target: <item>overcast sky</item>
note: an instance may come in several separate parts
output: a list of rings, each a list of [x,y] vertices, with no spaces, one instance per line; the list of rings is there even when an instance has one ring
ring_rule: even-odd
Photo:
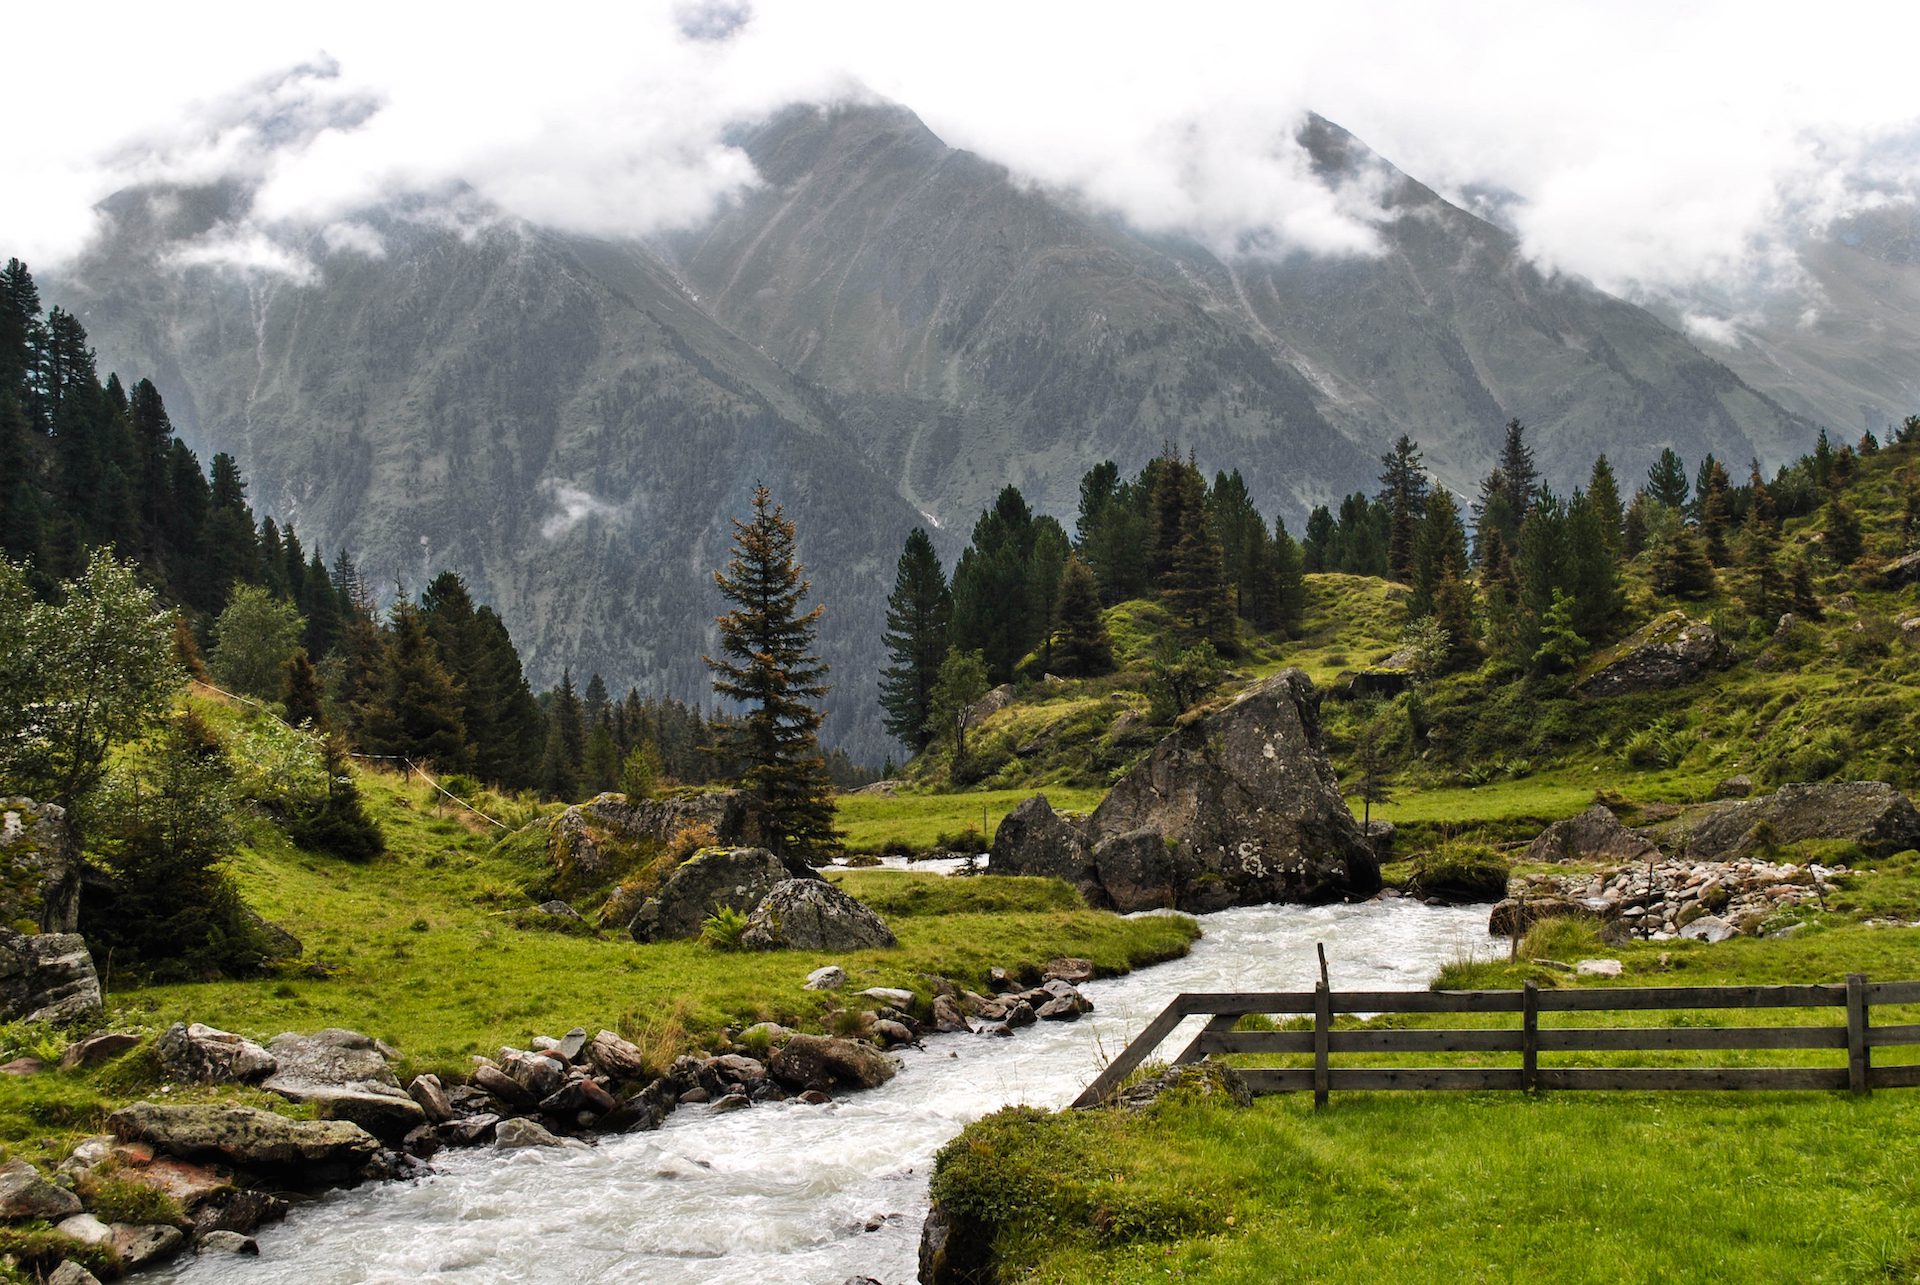
[[[1186,229],[1224,247],[1255,240],[1286,253],[1365,254],[1373,247],[1367,192],[1322,189],[1289,141],[1291,125],[1311,108],[1348,127],[1400,168],[1454,197],[1484,187],[1513,193],[1509,214],[1534,258],[1626,294],[1790,279],[1794,239],[1867,202],[1920,192],[1919,4],[1480,3],[1192,4],[623,3],[619,5],[445,6],[432,16],[404,3],[267,6],[251,4],[26,6],[8,16],[9,180],[0,191],[0,252],[52,267],[91,235],[93,202],[133,181],[242,175],[259,184],[252,218],[196,250],[198,256],[299,272],[278,233],[319,226],[343,252],[381,252],[354,212],[393,193],[439,196],[458,183],[528,220],[603,234],[637,234],[694,223],[758,177],[723,132],[786,103],[873,93],[908,105],[947,141],[1004,162],[1031,181],[1073,188],[1148,227]]]

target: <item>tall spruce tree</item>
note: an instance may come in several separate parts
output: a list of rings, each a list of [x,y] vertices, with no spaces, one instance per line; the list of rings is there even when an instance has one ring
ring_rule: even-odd
[[[932,695],[948,647],[953,598],[930,537],[925,528],[915,527],[908,535],[897,565],[894,587],[888,600],[883,640],[890,662],[882,671],[879,694],[887,731],[917,753],[925,749],[933,734],[928,726]]]
[[[1387,507],[1389,518],[1389,536],[1387,550],[1387,569],[1391,579],[1409,582],[1415,573],[1416,548],[1421,524],[1426,516],[1430,484],[1422,463],[1421,452],[1408,435],[1402,434],[1389,452],[1379,458],[1384,469],[1379,478],[1381,489],[1377,499]]]
[[[1289,638],[1299,637],[1302,629],[1307,597],[1305,558],[1301,544],[1292,538],[1281,519],[1276,516],[1272,549],[1272,577],[1274,605],[1273,627]]]
[[[1110,672],[1113,667],[1112,645],[1102,615],[1096,581],[1089,566],[1076,553],[1070,556],[1063,571],[1053,646],[1055,668],[1068,677],[1088,677]]]
[[[465,729],[461,721],[461,692],[443,664],[418,605],[401,599],[391,610],[389,658],[384,684],[359,711],[357,721],[362,744],[370,753],[431,762],[442,770],[463,770],[467,764]]]
[[[983,653],[993,682],[1010,681],[1020,660],[1040,639],[1030,609],[1030,576],[1035,534],[1033,516],[1018,488],[1008,484],[1000,493],[993,508],[982,513],[975,525],[969,546],[957,562],[952,581],[953,605],[951,627],[953,645]]]
[[[1539,494],[1541,480],[1532,449],[1525,440],[1526,428],[1517,417],[1506,424],[1498,471],[1504,482],[1504,493],[1516,526],[1523,521]]]
[[[1415,620],[1436,611],[1436,589],[1450,565],[1456,578],[1468,562],[1466,535],[1457,507],[1450,493],[1443,488],[1434,492],[1427,502],[1425,515],[1419,525],[1410,577],[1412,590],[1408,606],[1409,617]]]
[[[1683,511],[1687,504],[1689,489],[1684,463],[1679,455],[1670,447],[1666,447],[1648,473],[1647,492],[1650,498],[1677,511]]]
[[[752,520],[734,522],[734,553],[725,569],[714,573],[715,585],[733,608],[716,618],[723,656],[703,658],[713,673],[716,692],[748,707],[730,737],[733,749],[746,766],[744,784],[757,802],[770,844],[779,852],[806,856],[837,847],[830,782],[816,737],[823,714],[811,703],[827,694],[826,667],[811,650],[822,605],[801,609],[811,585],[795,555],[795,529],[763,485],[754,492]]]
[[[1602,453],[1593,463],[1585,496],[1598,521],[1598,529],[1606,542],[1609,556],[1617,560],[1622,557],[1625,525],[1625,512],[1614,471],[1606,455]]]
[[[552,692],[547,713],[547,738],[537,775],[540,789],[550,797],[568,801],[577,796],[580,790],[586,740],[583,707],[572,681],[570,667],[564,667],[561,685]]]

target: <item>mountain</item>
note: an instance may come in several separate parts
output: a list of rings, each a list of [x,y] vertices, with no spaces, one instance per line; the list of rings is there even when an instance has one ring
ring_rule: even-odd
[[[1868,429],[1885,437],[1885,428],[1920,410],[1920,204],[1892,203],[1836,222],[1826,233],[1799,246],[1797,257],[1806,279],[1798,288],[1777,293],[1742,310],[1725,299],[1707,301],[1739,317],[1732,342],[1708,349],[1748,384],[1849,441]]]
[[[873,698],[884,597],[905,531],[930,520],[950,558],[979,511],[1008,480],[1070,522],[1083,470],[1109,456],[1131,470],[1171,442],[1209,469],[1240,467],[1260,504],[1298,526],[1310,506],[1374,484],[1380,452],[1401,431],[1418,439],[1443,482],[1468,491],[1489,466],[1506,418],[1528,422],[1550,481],[1568,488],[1604,450],[1633,476],[1660,446],[1777,461],[1809,439],[1811,426],[1647,311],[1527,264],[1510,234],[1435,195],[1330,122],[1310,117],[1297,136],[1329,179],[1360,176],[1383,195],[1382,254],[1361,258],[1220,254],[1186,238],[1150,235],[941,141],[903,108],[868,105],[789,109],[740,136],[765,181],[698,229],[645,242],[596,240],[532,227],[474,203],[392,204],[366,213],[381,250],[332,249],[316,235],[293,247],[315,266],[308,275],[198,267],[191,248],[236,229],[247,193],[234,186],[125,192],[102,206],[105,231],[84,259],[42,279],[47,297],[80,312],[108,367],[153,376],[195,446],[235,452],[263,510],[296,522],[309,542],[352,545],[377,587],[418,586],[433,567],[454,567],[503,612],[538,684],[597,669],[615,686],[701,698],[715,597],[709,578],[757,479],[792,511],[827,614],[821,642],[838,675],[826,735],[874,761],[888,749]]]

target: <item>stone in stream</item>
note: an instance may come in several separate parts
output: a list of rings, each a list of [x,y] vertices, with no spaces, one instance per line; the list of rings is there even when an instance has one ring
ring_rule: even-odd
[[[483,1113],[449,1121],[437,1129],[438,1137],[449,1146],[473,1146],[492,1141],[502,1117],[492,1113]]]
[[[260,1252],[258,1244],[254,1239],[235,1231],[215,1230],[201,1237],[196,1244],[196,1251],[201,1254],[239,1255],[257,1257]]]
[[[539,1124],[528,1119],[514,1118],[500,1121],[496,1127],[494,1145],[499,1151],[540,1147],[545,1148],[562,1147],[563,1141]]]
[[[379,1140],[358,1125],[340,1120],[297,1120],[252,1108],[216,1105],[163,1105],[141,1102],[114,1112],[108,1119],[109,1129],[123,1140],[150,1143],[158,1149],[181,1158],[214,1157],[245,1169],[284,1171],[336,1166],[358,1167],[379,1153]]]
[[[455,1112],[438,1076],[430,1074],[420,1074],[409,1085],[409,1093],[420,1106],[428,1121],[435,1124],[443,1123],[453,1118]]]
[[[131,1271],[171,1257],[184,1247],[186,1240],[184,1233],[172,1226],[163,1224],[133,1225],[116,1223],[112,1225],[112,1245],[124,1267]]]
[[[1042,967],[1042,981],[1058,980],[1077,985],[1094,980],[1095,968],[1090,960],[1073,957],[1062,957],[1050,961]]]
[[[271,1075],[277,1068],[277,1061],[267,1049],[238,1035],[198,1023],[176,1023],[162,1033],[155,1044],[155,1055],[162,1070],[175,1079],[187,1083],[250,1082]]]
[[[509,1106],[527,1109],[534,1107],[539,1100],[515,1079],[491,1064],[483,1064],[475,1067],[471,1077],[472,1083],[499,1101]]]
[[[793,1089],[819,1088],[827,1090],[837,1087],[860,1089],[876,1088],[893,1078],[900,1068],[894,1060],[870,1045],[835,1037],[795,1034],[772,1059],[768,1070],[773,1078]]]
[[[644,1054],[638,1047],[614,1033],[603,1029],[587,1044],[584,1053],[587,1063],[598,1073],[617,1083],[639,1078],[645,1074]]]
[[[1304,672],[1290,669],[1252,686],[1232,703],[1178,728],[1160,741],[1148,757],[1120,780],[1084,824],[1057,817],[1041,795],[1020,804],[997,830],[988,873],[1052,875],[1076,884],[1091,905],[1127,912],[1164,906],[1198,912],[1277,901],[1322,902],[1377,892],[1381,882],[1374,850],[1345,804],[1324,751],[1316,691]]]
[[[724,1096],[714,1101],[710,1107],[710,1111],[716,1114],[725,1113],[747,1108],[752,1104],[748,1095],[735,1093]]]
[[[753,909],[741,941],[750,950],[788,949],[838,951],[884,948],[898,945],[894,934],[877,914],[837,887],[817,878],[783,880],[775,885]]]

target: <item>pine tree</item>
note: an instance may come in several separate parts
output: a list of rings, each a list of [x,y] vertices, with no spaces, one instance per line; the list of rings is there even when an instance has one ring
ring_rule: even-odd
[[[1780,529],[1780,517],[1771,490],[1763,479],[1757,458],[1750,463],[1750,477],[1748,485],[1748,521],[1758,519],[1774,533],[1778,533]]]
[[[1846,567],[1859,559],[1863,552],[1863,538],[1859,520],[1837,492],[1828,500],[1824,522],[1823,551],[1837,566]]]
[[[1443,488],[1434,492],[1427,502],[1426,513],[1420,525],[1410,577],[1412,589],[1408,605],[1409,618],[1418,619],[1434,612],[1436,608],[1435,590],[1450,564],[1456,577],[1468,563],[1466,533],[1452,495]]]
[[[622,761],[609,719],[603,717],[592,729],[587,739],[583,755],[582,776],[587,791],[595,795],[615,790],[619,783]]]
[[[1330,510],[1324,505],[1318,505],[1309,513],[1301,543],[1303,573],[1321,573],[1331,570],[1332,545],[1336,529],[1336,523]]]
[[[1097,586],[1092,571],[1077,553],[1070,556],[1063,571],[1053,651],[1058,671],[1069,677],[1086,677],[1109,673],[1113,667],[1112,645],[1101,612]]]
[[[703,658],[714,673],[714,689],[722,696],[745,703],[747,710],[730,739],[734,750],[747,765],[744,784],[757,803],[772,846],[779,852],[807,856],[837,847],[830,784],[815,736],[823,715],[811,702],[827,694],[826,667],[811,650],[822,606],[801,610],[811,585],[795,557],[795,529],[763,485],[755,489],[751,522],[734,521],[734,554],[725,570],[714,572],[715,585],[734,608],[717,618],[723,658]]]
[[[1713,568],[1707,557],[1705,546],[1696,528],[1686,523],[1677,509],[1661,504],[1653,504],[1648,515],[1647,545],[1649,578],[1654,591],[1663,596],[1687,598],[1702,597],[1712,592],[1715,585]]]
[[[1621,552],[1624,559],[1636,558],[1645,548],[1647,532],[1647,519],[1650,502],[1645,488],[1639,488],[1636,492],[1624,515],[1622,526],[1622,539]]]
[[[1523,521],[1537,499],[1540,489],[1540,477],[1531,447],[1525,443],[1525,427],[1516,417],[1507,422],[1497,473],[1504,479],[1504,494],[1516,526]]]
[[[1710,455],[1703,464],[1699,483],[1696,489],[1696,505],[1700,530],[1708,559],[1715,566],[1727,565],[1728,557],[1726,535],[1730,523],[1729,502],[1731,483],[1724,467]]]
[[[303,646],[295,649],[285,662],[279,699],[284,707],[286,721],[295,726],[324,727],[320,685],[317,674]]]
[[[1033,544],[1027,575],[1028,597],[1026,607],[1029,619],[1028,634],[1036,640],[1042,673],[1052,669],[1051,640],[1062,576],[1070,548],[1066,533],[1057,520],[1047,515],[1035,520]]]
[[[1737,592],[1742,605],[1753,619],[1772,623],[1785,609],[1785,590],[1777,565],[1778,539],[1772,527],[1756,506],[1749,509],[1749,514],[1736,543]]]
[[[1422,522],[1426,516],[1430,486],[1417,445],[1403,433],[1389,452],[1379,457],[1384,470],[1378,479],[1382,486],[1377,499],[1387,507],[1389,518],[1389,536],[1387,550],[1387,566],[1389,578],[1407,583],[1415,573],[1416,546]]]
[[[1432,618],[1446,634],[1449,643],[1441,667],[1445,672],[1468,667],[1478,660],[1472,588],[1462,576],[1463,559],[1449,555],[1432,590]]]
[[[1823,615],[1814,587],[1811,561],[1804,549],[1794,560],[1789,574],[1787,594],[1789,607],[1794,614],[1805,620],[1820,620]]]
[[[1162,583],[1163,598],[1188,640],[1208,640],[1220,651],[1237,650],[1235,616],[1226,583],[1223,550],[1212,529],[1203,501],[1198,471],[1187,465],[1178,467],[1182,477],[1178,484],[1188,497],[1179,510],[1184,526]]]
[[[890,661],[880,677],[880,699],[887,731],[917,753],[925,749],[932,735],[928,728],[932,694],[949,642],[953,598],[931,540],[925,529],[917,526],[909,534],[896,568],[895,584],[888,600],[883,642]]]
[[[1904,477],[1904,490],[1902,514],[1899,529],[1899,551],[1903,552],[1920,546],[1920,485],[1916,485],[1916,480],[1913,470],[1909,469]]]
[[[466,765],[466,739],[461,717],[461,691],[441,660],[419,607],[403,599],[395,604],[390,614],[390,640],[384,685],[358,710],[356,721],[362,745],[371,753],[429,762],[446,771],[462,770]]]
[[[1606,540],[1609,555],[1617,561],[1622,557],[1625,526],[1625,513],[1614,473],[1606,454],[1597,457],[1592,468],[1586,492],[1588,502],[1599,520],[1599,529]]]
[[[1683,461],[1671,447],[1667,447],[1648,472],[1647,493],[1651,499],[1677,511],[1685,510],[1689,489]]]
[[[582,696],[582,709],[584,725],[590,734],[610,719],[611,701],[605,681],[598,672],[593,672]]]
[[[1276,517],[1272,550],[1272,572],[1274,607],[1273,626],[1284,636],[1290,638],[1298,637],[1302,628],[1306,603],[1305,561],[1302,546],[1291,537],[1281,520]]]
[[[1614,631],[1625,606],[1619,565],[1610,546],[1611,519],[1602,502],[1597,503],[1591,495],[1576,491],[1568,511],[1568,540],[1566,570],[1567,590],[1574,603],[1573,626],[1584,639],[1596,643]]]
[[[1588,644],[1574,625],[1575,605],[1573,598],[1555,588],[1549,609],[1544,613],[1539,632],[1540,639],[1531,659],[1536,672],[1547,673],[1568,672],[1576,668],[1588,649]]]
[[[1028,605],[1033,600],[1029,582],[1035,535],[1033,516],[1018,488],[1010,485],[1002,489],[993,508],[982,513],[973,530],[971,541],[956,565],[952,583],[953,604],[950,631],[954,645],[983,652],[993,682],[1010,681],[1020,660],[1040,641]]]

